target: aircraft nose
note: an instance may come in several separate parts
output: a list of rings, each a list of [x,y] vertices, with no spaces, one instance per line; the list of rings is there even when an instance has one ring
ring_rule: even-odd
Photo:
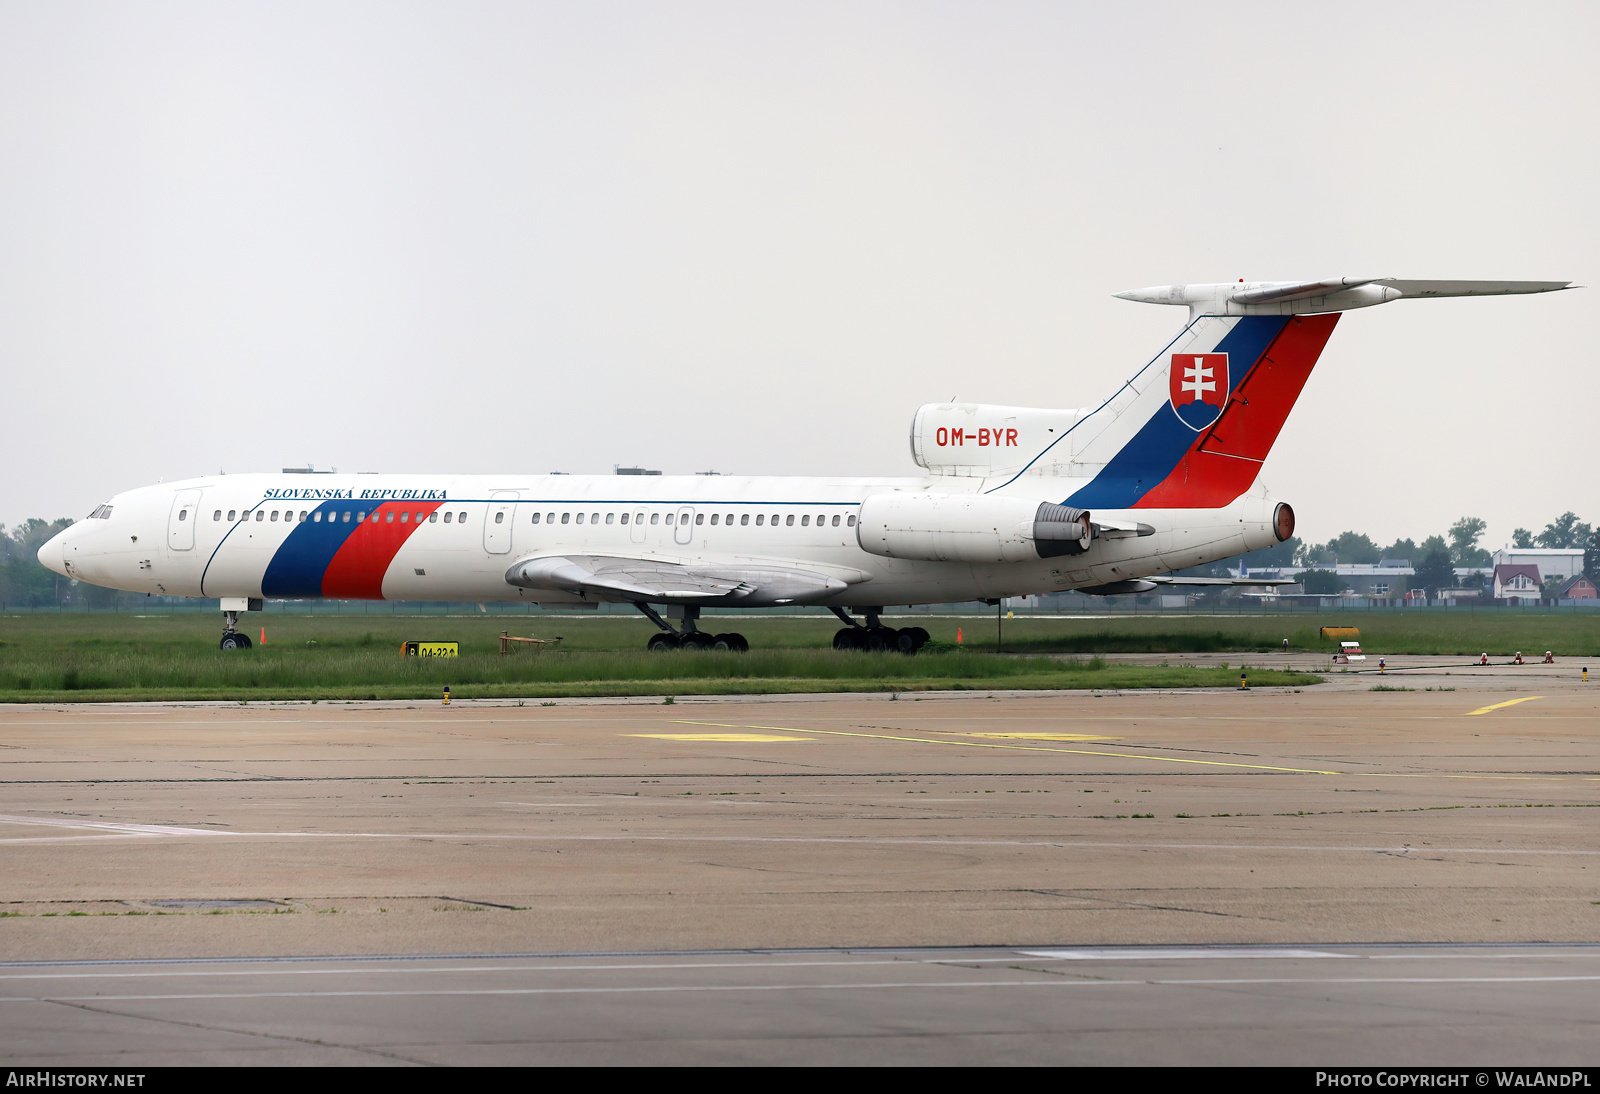
[[[63,576],[71,576],[66,569],[63,538],[66,534],[65,529],[53,537],[41,546],[37,553],[38,561],[47,568]]]

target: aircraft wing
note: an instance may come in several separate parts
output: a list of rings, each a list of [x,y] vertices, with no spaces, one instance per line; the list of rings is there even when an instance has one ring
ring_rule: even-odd
[[[1299,584],[1298,579],[1228,578],[1213,578],[1173,576],[1162,575],[1143,579],[1159,584],[1185,586],[1273,586]]]
[[[801,603],[826,598],[869,576],[861,572],[832,573],[776,560],[679,561],[655,558],[566,554],[518,560],[504,575],[509,584],[524,588],[557,591],[612,600],[691,603],[736,602],[751,605]]]

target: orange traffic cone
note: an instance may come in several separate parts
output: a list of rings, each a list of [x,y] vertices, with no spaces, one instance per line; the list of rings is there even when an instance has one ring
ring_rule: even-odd
[[[260,644],[265,645],[266,643],[264,626],[262,626],[260,634]]]
[[[957,641],[958,645],[962,643],[962,628],[958,627],[957,637]]]

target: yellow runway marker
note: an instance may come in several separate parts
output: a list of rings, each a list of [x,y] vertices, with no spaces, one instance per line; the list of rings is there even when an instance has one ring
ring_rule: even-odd
[[[696,733],[694,734],[630,734],[626,736],[677,741],[696,742],[758,743],[814,740],[813,738],[742,733]]]
[[[1106,741],[1118,740],[1124,738],[1112,736],[1081,734],[1051,733],[1030,733],[977,732],[959,734],[968,737],[1073,742]]]
[[[1141,754],[1126,754],[1080,749],[1053,748],[1040,745],[1006,744],[985,741],[941,740],[892,735],[810,729],[789,731],[866,738],[882,739],[950,746],[1050,752],[1089,755],[1093,756],[1229,768],[1325,775],[1348,774],[1342,772],[1252,764],[1178,758]],[[685,720],[674,720],[681,724],[715,726],[720,728],[783,731],[788,727],[741,726]]]
[[[1486,706],[1470,712],[1466,716],[1479,715],[1525,702],[1543,698],[1543,696],[1528,696]]]

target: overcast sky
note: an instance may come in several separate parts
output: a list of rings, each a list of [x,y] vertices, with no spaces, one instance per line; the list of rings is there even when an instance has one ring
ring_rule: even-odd
[[[907,425],[918,404],[952,398],[1061,408],[1098,402],[1165,343],[1185,312],[1112,299],[1112,292],[1165,282],[1356,277],[1571,279],[1597,288],[1536,298],[1404,302],[1345,315],[1261,476],[1314,540],[1354,527],[1382,540],[1432,534],[1468,512],[1488,519],[1490,547],[1569,508],[1600,522],[1600,375],[1597,371],[1600,5],[1574,4],[1209,5],[961,3],[70,3],[0,3],[0,369],[5,395],[0,521],[84,514],[115,491],[159,480],[314,464],[348,471],[609,473],[615,463],[754,474],[912,474]]]

